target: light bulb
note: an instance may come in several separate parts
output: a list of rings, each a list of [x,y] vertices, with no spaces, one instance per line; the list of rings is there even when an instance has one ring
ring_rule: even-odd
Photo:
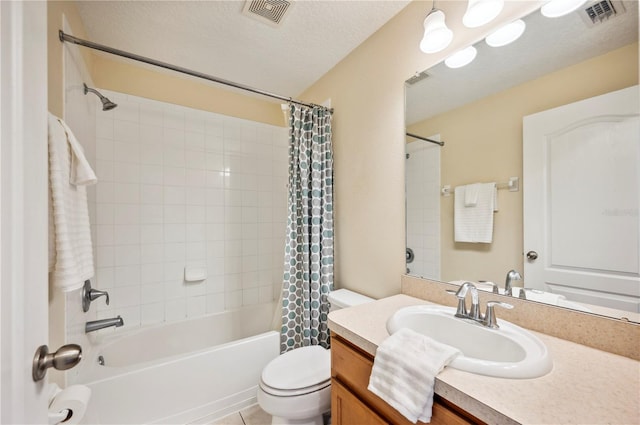
[[[459,68],[464,66],[472,62],[475,58],[477,54],[476,47],[470,46],[457,52],[452,55],[445,60],[445,65],[451,68]]]
[[[543,16],[552,18],[559,17],[563,16],[570,13],[574,11],[584,4],[587,0],[551,0],[543,5],[541,8],[541,12]]]
[[[518,39],[525,31],[526,25],[524,21],[520,19],[505,25],[487,36],[485,40],[488,45],[492,47],[500,47],[511,43]]]
[[[479,27],[488,23],[498,16],[502,10],[504,5],[504,0],[469,0],[466,12],[463,17],[463,23],[466,27],[471,28]]]
[[[424,35],[419,48],[425,53],[436,53],[446,48],[451,42],[453,37],[453,33],[446,25],[444,11],[433,9],[424,20]]]

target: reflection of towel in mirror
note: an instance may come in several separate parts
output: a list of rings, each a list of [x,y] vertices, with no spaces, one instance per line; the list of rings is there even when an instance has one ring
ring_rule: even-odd
[[[369,383],[368,390],[380,397],[414,424],[418,420],[425,422],[430,422],[432,412],[435,378],[460,352],[455,348],[438,342],[424,335],[415,332],[407,328],[402,328],[382,342],[376,352],[374,363]]]
[[[85,281],[93,276],[93,258],[86,189],[85,185],[94,184],[97,179],[82,151],[81,146],[61,119],[49,114],[48,128],[50,205],[49,218],[49,269],[53,285],[67,291],[80,288]]]
[[[471,184],[464,186],[464,207],[474,207],[477,205],[478,197],[480,189],[480,183],[474,183],[476,184]]]
[[[493,225],[493,214],[497,207],[497,192],[496,183],[478,183],[473,185],[459,186],[455,187],[454,212],[454,242],[492,243]],[[471,191],[473,193],[477,192],[477,196],[471,196],[471,201],[475,198],[475,206],[466,206],[466,191],[469,186],[472,186]]]

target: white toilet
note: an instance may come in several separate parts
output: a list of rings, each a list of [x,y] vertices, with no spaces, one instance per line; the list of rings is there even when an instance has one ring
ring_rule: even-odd
[[[258,403],[262,409],[273,417],[271,425],[323,425],[323,413],[330,411],[331,405],[330,389],[331,359],[330,351],[318,346],[310,346],[295,349],[283,354],[270,362],[263,370],[260,381],[257,396]],[[373,301],[373,299],[345,289],[340,289],[329,293],[330,311]]]

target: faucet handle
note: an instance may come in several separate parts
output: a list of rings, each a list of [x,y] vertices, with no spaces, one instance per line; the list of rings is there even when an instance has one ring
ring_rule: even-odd
[[[105,296],[106,298],[105,303],[106,301],[106,305],[109,305],[109,296],[108,292],[95,289],[91,289],[89,293],[90,300],[93,301],[99,297],[101,296]]]
[[[485,304],[487,305],[486,312],[484,318],[484,324],[488,327],[493,329],[497,329],[500,327],[497,323],[497,319],[495,314],[494,307],[497,306],[507,309],[513,309],[513,305],[504,302],[496,301],[489,301]]]
[[[481,280],[478,282],[486,285],[490,285],[492,288],[492,293],[497,294],[499,294],[499,290],[497,285],[493,282],[491,281],[487,281]]]
[[[82,292],[82,307],[84,312],[88,312],[91,302],[99,297],[104,296],[106,297],[106,304],[109,305],[109,296],[108,292],[95,289],[92,288],[90,280],[86,280],[83,287]]]
[[[457,309],[455,315],[457,317],[467,317],[468,314],[465,301],[466,293],[466,287],[463,292],[461,288],[456,291],[447,289],[446,292],[457,297],[458,299],[458,304]]]

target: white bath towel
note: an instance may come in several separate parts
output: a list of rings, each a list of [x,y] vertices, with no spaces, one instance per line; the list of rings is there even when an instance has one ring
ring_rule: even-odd
[[[415,423],[419,420],[426,423],[430,422],[432,412],[435,378],[460,352],[455,348],[438,342],[426,336],[406,328],[402,328],[382,342],[376,352],[368,389],[393,407],[410,421]]]
[[[48,129],[50,210],[49,229],[49,272],[53,285],[67,291],[80,288],[84,281],[94,276],[93,257],[86,189],[85,185],[95,183],[97,179],[83,153],[81,146],[63,121],[49,113]]]
[[[483,183],[479,184],[475,184],[473,190],[477,190],[477,197],[476,206],[465,207],[465,193],[467,186],[459,186],[455,188],[454,213],[454,237],[456,242],[488,243],[492,243],[493,227],[493,215],[496,204],[497,190],[495,183]]]

